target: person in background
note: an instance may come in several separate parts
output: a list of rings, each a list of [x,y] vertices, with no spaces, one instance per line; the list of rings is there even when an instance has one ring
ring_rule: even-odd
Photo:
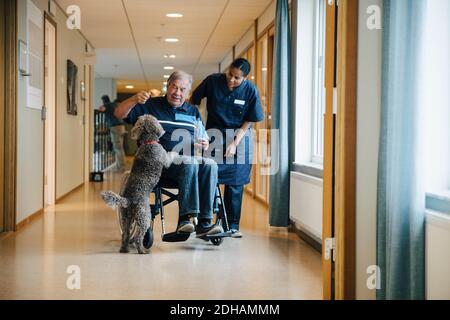
[[[251,127],[253,122],[263,121],[264,116],[258,91],[254,84],[247,79],[251,69],[250,63],[245,59],[240,58],[233,61],[225,73],[218,73],[210,75],[194,90],[190,102],[195,105],[200,105],[202,99],[207,97],[207,120],[206,129],[218,129],[222,133],[223,141],[223,159],[218,160],[217,156],[222,157],[222,155],[213,155],[218,163],[219,183],[225,185],[224,199],[227,216],[232,237],[239,238],[243,236],[239,229],[244,185],[249,183],[252,164],[253,142]],[[230,139],[226,139],[226,132],[230,128],[235,134]]]
[[[99,107],[99,112],[104,112],[107,124],[110,131],[111,139],[115,156],[115,164],[113,170],[116,172],[123,172],[125,169],[125,154],[123,146],[123,137],[125,133],[125,125],[123,120],[116,118],[114,114],[118,101],[111,102],[111,101],[108,95],[103,95],[101,99],[102,99],[103,105]]]

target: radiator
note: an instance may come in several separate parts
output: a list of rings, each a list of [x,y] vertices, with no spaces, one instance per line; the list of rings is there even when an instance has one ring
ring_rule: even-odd
[[[427,299],[432,300],[442,299],[449,300],[450,298],[450,213],[443,209],[446,205],[448,199],[441,197],[440,200],[433,196],[427,196],[426,228],[426,293]]]

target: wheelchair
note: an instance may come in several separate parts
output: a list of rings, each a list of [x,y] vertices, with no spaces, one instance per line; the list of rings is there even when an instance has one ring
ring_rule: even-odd
[[[155,202],[150,204],[151,211],[150,214],[151,215],[150,226],[144,237],[143,243],[144,247],[148,249],[152,247],[154,239],[154,234],[153,230],[156,217],[160,214],[162,235],[161,236],[163,242],[182,242],[187,240],[191,234],[183,232],[176,232],[166,233],[165,226],[165,221],[164,206],[178,200],[178,196],[167,189],[178,189],[177,183],[171,180],[162,178],[152,191],[155,196]],[[213,213],[216,217],[215,224],[220,225],[226,230],[229,230],[229,227],[221,190],[218,183],[217,185],[214,200]],[[218,246],[222,244],[224,238],[232,236],[230,230],[222,233],[204,236],[199,238],[205,241],[210,241],[213,245]],[[137,231],[137,227],[134,221],[130,227],[130,243],[134,242],[134,238]],[[123,174],[121,185],[120,194],[123,194],[124,188],[127,182],[130,172],[128,171]],[[120,231],[122,233],[123,231],[121,223],[121,218],[122,210],[118,208],[117,213]],[[163,200],[163,195],[169,197],[165,200]],[[197,224],[197,218],[194,218],[194,224]]]

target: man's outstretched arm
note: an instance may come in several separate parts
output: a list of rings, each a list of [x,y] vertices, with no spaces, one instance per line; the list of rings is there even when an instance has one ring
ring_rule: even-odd
[[[116,108],[114,112],[115,117],[119,119],[123,119],[126,118],[131,109],[138,104],[143,104],[150,98],[150,94],[146,91],[141,91],[135,95],[125,100],[119,104]]]

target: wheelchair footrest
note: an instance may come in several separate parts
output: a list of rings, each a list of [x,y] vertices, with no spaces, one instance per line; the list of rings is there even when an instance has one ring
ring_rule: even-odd
[[[167,233],[163,235],[162,240],[164,242],[181,242],[185,241],[190,237],[191,233],[183,232],[170,232],[172,233]]]

